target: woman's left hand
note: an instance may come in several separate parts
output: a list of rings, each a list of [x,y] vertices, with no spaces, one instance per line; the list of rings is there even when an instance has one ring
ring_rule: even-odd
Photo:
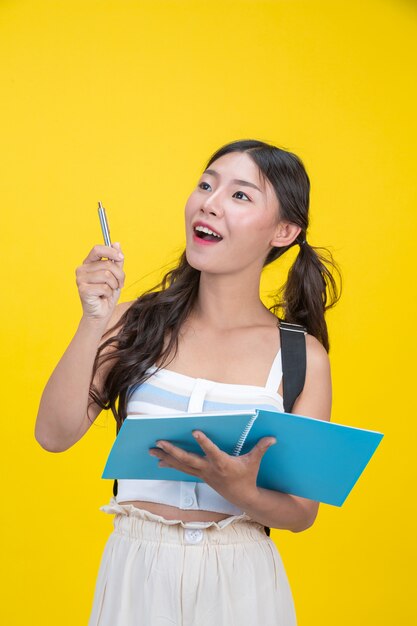
[[[160,458],[159,467],[171,467],[200,478],[225,498],[237,506],[243,507],[255,497],[257,492],[256,482],[261,460],[267,449],[276,443],[275,437],[262,437],[248,453],[240,456],[229,455],[221,450],[201,431],[193,431],[193,435],[204,453],[204,456],[188,452],[164,440],[159,440],[156,444],[158,448],[151,448],[149,454]]]

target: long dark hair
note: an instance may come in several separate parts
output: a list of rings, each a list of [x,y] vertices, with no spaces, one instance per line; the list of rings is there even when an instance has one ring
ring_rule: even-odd
[[[279,202],[280,218],[301,227],[301,232],[295,241],[287,247],[273,247],[264,261],[264,266],[270,264],[294,245],[300,245],[299,252],[288,274],[287,282],[277,291],[276,301],[269,309],[286,322],[301,324],[329,350],[329,343],[325,312],[340,299],[340,290],[333,276],[334,271],[341,280],[340,271],[328,250],[311,246],[306,240],[309,222],[309,203],[310,181],[301,159],[293,153],[258,140],[242,140],[226,144],[214,153],[206,164],[205,169],[222,156],[231,152],[246,152],[258,166],[261,175],[272,184]],[[102,409],[111,409],[116,420],[118,431],[127,414],[127,403],[134,387],[149,378],[148,368],[160,360],[159,368],[165,366],[170,354],[174,357],[178,348],[178,337],[181,326],[192,310],[198,293],[200,272],[188,263],[184,251],[181,255],[177,266],[166,273],[160,283],[142,294],[125,312],[117,323],[105,333],[113,335],[98,348],[93,368],[92,380],[99,366],[110,359],[115,360],[108,372],[101,393],[91,383],[89,395],[92,400],[89,406],[95,401]],[[165,337],[169,339],[164,350]],[[113,332],[120,327],[118,334]]]

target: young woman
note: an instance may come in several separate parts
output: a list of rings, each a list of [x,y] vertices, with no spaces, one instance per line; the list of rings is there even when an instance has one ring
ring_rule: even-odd
[[[111,408],[119,429],[127,413],[166,414],[261,407],[283,411],[279,319],[276,312],[281,310],[286,321],[306,326],[307,363],[305,384],[292,409],[296,413],[329,421],[331,409],[331,380],[328,356],[329,344],[324,313],[340,297],[331,270],[337,267],[308,243],[309,178],[300,159],[292,153],[257,140],[242,140],[225,145],[212,156],[185,206],[186,248],[176,268],[167,274],[159,285],[131,302],[116,305],[124,284],[123,259],[119,243],[109,247],[96,245],[76,272],[83,313],[78,330],[50,378],[42,396],[34,434],[46,450],[63,451],[78,442],[102,410]],[[258,487],[256,481],[260,461],[270,445],[279,445],[272,437],[264,437],[245,455],[236,458],[221,451],[203,432],[194,432],[202,454],[190,454],[162,438],[149,453],[159,459],[159,466],[173,467],[204,480],[200,482],[149,480],[118,480],[117,493],[102,510],[114,515],[114,530],[108,539],[100,565],[89,626],[250,626],[293,626],[296,622],[293,599],[281,558],[265,527],[301,532],[312,525],[317,515],[318,502]],[[275,306],[268,310],[259,297],[261,270],[296,244],[300,249]]]

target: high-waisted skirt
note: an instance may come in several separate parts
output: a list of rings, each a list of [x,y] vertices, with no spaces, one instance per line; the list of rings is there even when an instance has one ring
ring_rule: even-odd
[[[219,522],[184,522],[180,520],[169,520],[132,505],[119,505],[113,496],[109,504],[99,509],[115,516],[113,520],[114,529],[108,539],[101,559],[88,626],[297,626],[292,594],[281,558],[272,540],[266,535],[263,527],[245,514],[227,517]]]

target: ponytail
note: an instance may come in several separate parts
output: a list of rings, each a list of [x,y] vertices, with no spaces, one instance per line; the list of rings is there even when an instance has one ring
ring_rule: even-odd
[[[328,353],[330,347],[327,326],[325,318],[325,312],[337,303],[341,295],[341,273],[329,250],[325,248],[312,246],[304,239],[296,242],[300,245],[299,253],[289,271],[287,280],[278,293],[278,302],[270,309],[280,309],[284,314],[284,320],[290,323],[300,324],[306,327],[308,333],[316,337],[322,344]],[[340,288],[333,275],[334,271],[338,275]]]

